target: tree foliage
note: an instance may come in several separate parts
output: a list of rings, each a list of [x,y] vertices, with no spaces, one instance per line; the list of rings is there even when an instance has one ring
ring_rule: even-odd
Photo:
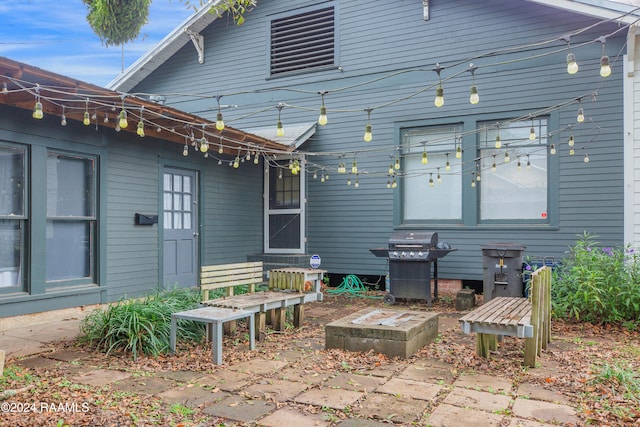
[[[120,45],[138,38],[142,26],[148,22],[149,8],[152,0],[83,0],[88,9],[87,20],[94,32],[106,46],[113,45]],[[256,6],[258,0],[224,0],[212,6],[210,11],[220,17],[227,12],[236,25],[242,25],[245,21],[244,15]],[[205,4],[206,0],[199,0],[199,5],[187,0],[183,0],[186,6],[197,9]]]

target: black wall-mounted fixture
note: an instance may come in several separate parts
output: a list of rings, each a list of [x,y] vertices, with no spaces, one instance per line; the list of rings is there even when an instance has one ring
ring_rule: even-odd
[[[157,224],[158,222],[158,215],[148,215],[139,213],[135,213],[135,224],[138,225],[150,225]]]

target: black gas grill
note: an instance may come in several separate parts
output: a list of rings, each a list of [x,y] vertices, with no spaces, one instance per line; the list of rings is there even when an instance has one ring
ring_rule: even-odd
[[[376,256],[388,258],[390,286],[388,291],[384,298],[386,303],[393,304],[397,298],[426,300],[428,305],[432,304],[431,289],[431,266],[433,262],[434,270],[433,274],[434,282],[434,298],[438,297],[437,260],[455,250],[445,243],[438,242],[438,234],[433,232],[419,232],[399,231],[392,234],[388,243],[388,248],[378,248],[369,250]]]

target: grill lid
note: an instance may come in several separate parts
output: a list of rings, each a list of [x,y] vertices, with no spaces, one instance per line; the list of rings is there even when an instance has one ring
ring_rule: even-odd
[[[429,249],[435,248],[438,243],[438,234],[434,232],[421,232],[399,231],[392,234],[389,240],[389,249],[400,248]]]

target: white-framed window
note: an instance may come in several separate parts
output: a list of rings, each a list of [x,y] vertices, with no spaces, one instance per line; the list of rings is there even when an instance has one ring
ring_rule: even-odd
[[[24,148],[0,145],[0,291],[13,292],[24,289],[25,265],[25,228],[27,219],[26,194],[27,189],[26,180],[27,173],[26,169],[27,159],[27,154]]]
[[[479,184],[480,196],[480,213],[479,217],[481,221],[528,220],[547,221],[548,198],[547,118],[537,118],[532,120],[509,122],[503,125],[484,122],[478,123],[479,154],[481,167],[481,180]]]
[[[462,218],[462,187],[461,160],[455,155],[458,144],[457,137],[460,133],[462,127],[458,124],[402,129],[403,165],[404,175],[402,183],[403,209],[403,223],[409,223],[420,221],[430,221],[434,220],[459,222]],[[425,152],[427,161],[424,165],[424,163]]]

